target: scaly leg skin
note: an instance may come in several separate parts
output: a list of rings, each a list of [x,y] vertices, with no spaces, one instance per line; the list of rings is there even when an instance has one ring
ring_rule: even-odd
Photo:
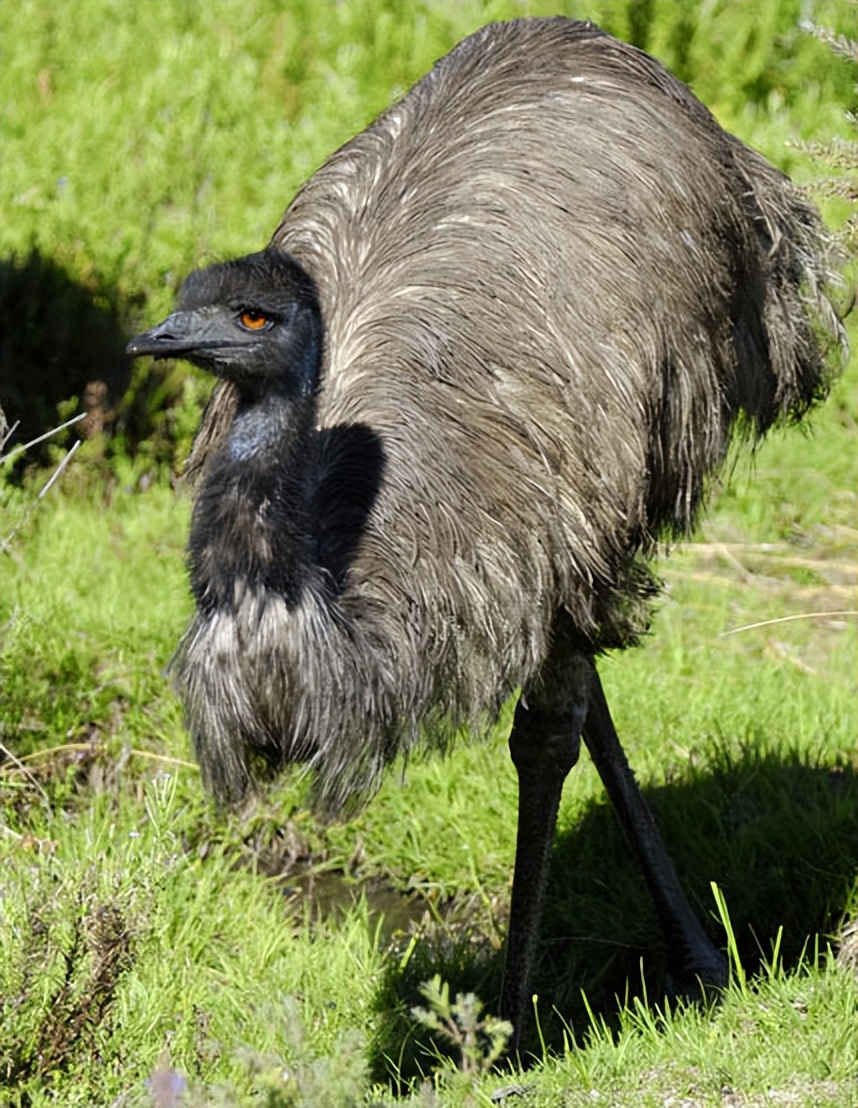
[[[726,960],[708,939],[680,883],[677,873],[617,736],[595,663],[591,659],[592,675],[588,706],[583,735],[585,743],[617,813],[627,839],[639,858],[666,939],[672,969],[682,989],[699,989],[700,985],[722,987],[727,984],[728,972]]]

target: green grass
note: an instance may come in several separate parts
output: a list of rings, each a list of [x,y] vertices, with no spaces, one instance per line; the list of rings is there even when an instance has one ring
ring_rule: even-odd
[[[727,125],[754,133],[762,150],[786,169],[805,169],[806,163],[785,139],[843,132],[843,109],[855,99],[848,67],[797,28],[806,6],[795,0],[761,3],[752,11],[740,0],[715,4],[602,0],[500,0],[416,1],[405,8],[396,0],[336,3],[320,0],[273,5],[247,0],[212,0],[203,7],[179,2],[128,5],[114,0],[21,0],[0,10],[4,41],[3,94],[0,252],[6,257],[38,250],[109,299],[119,295],[129,313],[160,319],[187,271],[207,259],[234,255],[266,242],[292,194],[324,158],[412,84],[456,41],[490,19],[550,12],[591,18],[657,54],[693,87]],[[848,5],[832,0],[815,5],[814,17],[851,31]]]
[[[118,494],[110,505],[59,498],[45,505],[16,541],[17,563],[3,567],[3,742],[24,762],[4,765],[0,953],[3,1065],[15,1065],[21,1103],[46,1104],[54,1081],[64,1104],[108,1103],[118,1091],[138,1095],[164,1053],[197,1090],[226,1087],[237,1104],[259,1080],[276,1081],[276,1056],[288,1067],[316,1062],[358,1102],[375,1079],[432,1069],[433,1054],[407,1010],[420,1002],[418,985],[438,971],[458,989],[494,996],[509,887],[515,789],[502,729],[486,744],[461,745],[448,760],[409,766],[404,785],[394,772],[367,810],[346,825],[320,826],[302,810],[300,781],[275,787],[246,819],[217,820],[205,804],[162,668],[189,609],[180,552],[187,506],[158,487],[143,495]],[[574,1105],[594,1087],[629,1105],[684,1090],[713,1105],[725,1082],[752,1098],[770,1086],[805,1096],[803,1103],[840,1103],[855,1062],[847,1034],[855,1014],[855,988],[824,951],[852,897],[856,835],[854,619],[804,619],[720,638],[720,632],[758,619],[841,609],[837,594],[769,573],[753,573],[738,587],[734,565],[712,564],[713,532],[742,529],[727,497],[706,527],[703,552],[693,545],[664,564],[670,590],[645,648],[605,663],[606,682],[629,752],[714,938],[725,944],[708,881],[725,889],[740,956],[752,979],[714,1012],[684,1011],[661,1019],[634,999],[643,996],[639,959],[654,1002],[660,995],[663,954],[653,913],[588,762],[572,771],[564,800],[537,979],[544,1036],[561,1054],[518,1079]],[[379,935],[371,885],[365,903],[309,926],[313,894],[295,895],[291,859],[420,894],[427,917],[419,928]],[[109,945],[93,921],[106,916],[124,937],[102,1008],[88,1010]],[[825,549],[825,534],[817,545],[779,543],[809,559]],[[771,974],[764,968],[780,928],[781,962]],[[441,1103],[464,1103],[453,1079],[444,1083]],[[816,442],[828,434],[834,406],[820,415]],[[60,1029],[77,1019],[85,1029],[71,1044]],[[766,1035],[736,1037],[735,1029],[762,1022]],[[482,1075],[469,1081],[488,1091],[505,1079]],[[575,1033],[580,1048],[563,1053],[564,1035]],[[318,1074],[310,1069],[300,1077],[309,1091]],[[39,1070],[31,1053],[57,1063]],[[642,1100],[641,1081],[660,1090]]]
[[[182,558],[189,505],[152,471],[152,440],[113,458],[105,486],[81,479],[81,463],[34,509],[32,487],[0,486],[0,540],[24,520],[0,563],[0,801],[0,1102],[4,1105],[485,1105],[500,1086],[521,1086],[521,1105],[845,1105],[856,1099],[858,987],[831,952],[843,918],[858,911],[856,528],[856,360],[805,434],[775,433],[754,457],[738,455],[697,535],[660,564],[667,586],[645,646],[601,663],[621,737],[711,936],[733,954],[734,981],[718,1006],[664,1008],[666,953],[648,897],[586,754],[565,787],[535,982],[539,1029],[526,1070],[488,1072],[492,1022],[467,996],[496,997],[510,892],[516,785],[506,749],[507,714],[485,741],[459,742],[450,757],[395,767],[368,808],[344,824],[323,825],[305,809],[307,786],[297,773],[272,785],[248,811],[221,817],[206,804],[164,668],[191,610]],[[48,308],[67,295],[63,343],[91,316],[99,343],[163,314],[186,270],[206,259],[254,249],[266,239],[301,179],[465,33],[491,18],[553,9],[592,17],[661,56],[738,132],[804,180],[816,172],[787,138],[823,138],[837,130],[854,93],[849,72],[795,29],[800,3],[713,3],[344,2],[119,4],[110,0],[24,0],[0,7],[3,41],[0,266],[11,285],[22,344],[74,375],[45,338],[36,292],[48,277]],[[195,378],[155,378],[160,434],[182,454],[202,395]],[[847,7],[817,4],[812,17],[849,29]],[[437,973],[450,993],[420,991]],[[718,909],[711,882],[724,894],[729,919]],[[21,260],[41,258],[21,280]]]

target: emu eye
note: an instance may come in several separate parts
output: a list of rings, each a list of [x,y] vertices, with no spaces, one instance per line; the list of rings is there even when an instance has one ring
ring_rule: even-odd
[[[269,327],[273,324],[273,320],[261,311],[253,309],[243,309],[238,316],[239,323],[246,329],[252,331],[260,331]]]

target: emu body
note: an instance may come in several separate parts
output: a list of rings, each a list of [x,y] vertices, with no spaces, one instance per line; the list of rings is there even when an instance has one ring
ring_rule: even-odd
[[[520,689],[510,747],[520,780],[519,835],[502,1009],[521,1034],[546,864],[562,785],[583,736],[641,859],[682,974],[719,981],[724,967],[688,906],[616,738],[592,659],[604,650],[636,643],[656,587],[646,565],[658,537],[686,534],[736,427],[759,435],[778,419],[797,419],[826,391],[825,342],[838,340],[837,322],[821,290],[826,279],[818,219],[780,173],[722,129],[690,92],[652,59],[583,23],[536,19],[488,26],[459,45],[398,103],[330,158],[298,193],[264,252],[191,275],[174,316],[130,344],[130,353],[186,357],[221,377],[191,458],[197,489],[189,550],[197,611],[172,664],[205,782],[222,800],[237,800],[251,783],[253,759],[310,762],[321,802],[335,809],[371,788],[385,764],[423,737],[442,739],[457,725],[483,726]]]

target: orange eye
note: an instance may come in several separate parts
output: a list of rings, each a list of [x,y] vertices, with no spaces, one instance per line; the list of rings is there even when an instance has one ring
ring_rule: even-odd
[[[242,326],[249,330],[257,331],[262,329],[270,323],[270,318],[260,311],[250,309],[244,309],[239,316],[239,320]]]

